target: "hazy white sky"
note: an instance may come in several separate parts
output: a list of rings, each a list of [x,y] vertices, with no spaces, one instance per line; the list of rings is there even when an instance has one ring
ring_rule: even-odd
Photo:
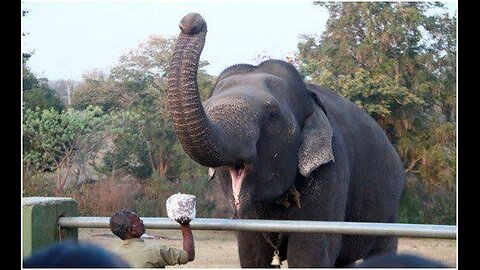
[[[206,20],[208,27],[207,41],[201,59],[209,61],[210,65],[206,67],[208,74],[217,75],[228,66],[239,63],[258,64],[255,60],[259,54],[280,58],[294,54],[301,34],[319,35],[323,32],[328,15],[326,10],[313,4],[313,0],[309,1],[302,0],[292,1],[168,1],[164,0],[150,1],[141,0],[133,1],[98,0],[82,1],[43,1],[23,0],[22,9],[30,10],[26,17],[22,17],[22,31],[29,34],[22,40],[23,51],[35,51],[29,62],[32,71],[51,80],[60,79],[69,79],[80,80],[84,72],[94,69],[107,71],[118,62],[120,56],[135,48],[151,35],[160,35],[164,37],[176,37],[179,32],[178,23],[183,16],[191,12],[200,13]],[[450,1],[448,6],[456,10],[456,1]]]

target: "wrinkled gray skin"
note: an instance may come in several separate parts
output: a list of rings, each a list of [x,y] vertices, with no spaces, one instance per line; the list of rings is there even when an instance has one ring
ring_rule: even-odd
[[[207,29],[206,22],[199,14],[193,13],[184,17],[180,23],[180,33],[168,74],[168,90],[169,108],[177,135],[186,153],[200,164],[214,169],[214,177],[219,180],[237,218],[246,219],[269,219],[373,222],[395,222],[404,179],[402,163],[383,131],[370,116],[352,103],[342,98],[331,91],[311,84],[305,84],[294,67],[283,61],[269,60],[257,66],[245,65],[236,65],[227,69],[220,75],[209,99],[202,104],[199,97],[196,80],[199,58],[204,45]],[[385,252],[396,252],[398,240],[394,237],[288,233],[280,237],[279,248],[281,260],[288,259],[288,267],[328,267],[348,265],[359,259]],[[267,242],[277,243],[278,233],[237,232],[240,261],[242,267],[269,267],[275,249]],[[297,200],[291,193],[293,186],[297,192]]]

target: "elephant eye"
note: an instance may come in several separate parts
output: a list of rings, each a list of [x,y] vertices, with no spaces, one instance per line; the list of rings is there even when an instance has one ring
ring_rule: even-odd
[[[271,120],[271,118],[274,118],[279,114],[275,111],[270,111],[268,112],[268,116]]]
[[[279,113],[279,109],[278,105],[270,102],[267,102],[265,105],[265,110],[267,118],[269,119],[277,117]]]

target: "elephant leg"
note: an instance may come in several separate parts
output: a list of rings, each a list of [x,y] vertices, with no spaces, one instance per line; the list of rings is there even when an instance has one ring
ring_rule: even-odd
[[[345,235],[342,242],[342,247],[336,262],[336,267],[350,267],[357,261],[371,256],[383,254],[396,254],[398,241],[397,236],[376,236],[354,235]],[[396,212],[386,221],[392,223],[396,222]]]
[[[383,237],[378,237],[372,250],[369,254],[368,256],[383,254],[389,253],[394,254],[397,252],[398,241],[398,237],[386,236],[381,236]]]
[[[382,254],[394,254],[397,252],[398,246],[398,237],[394,236],[378,236],[373,247],[371,252],[367,255],[370,256]],[[393,213],[389,219],[388,222],[393,223],[395,223],[397,219],[397,214]]]
[[[357,260],[364,259],[371,256],[376,255],[390,253],[395,253],[397,249],[397,238],[390,236],[356,236],[348,235],[343,238],[341,250],[337,259],[335,263],[335,267],[351,267]]]
[[[297,268],[324,267],[333,267],[337,256],[339,252],[341,243],[341,235],[327,234],[290,234],[289,239],[287,255],[288,266]]]
[[[344,235],[342,240],[341,249],[339,254],[335,263],[335,267],[345,268],[346,267],[350,267],[358,260],[365,258],[370,253],[374,246],[376,241],[377,236],[353,235]]]
[[[273,252],[273,248],[269,246],[263,237],[261,233],[249,232],[237,232],[237,238],[239,255],[240,263],[242,268],[266,268],[273,267],[270,265],[272,258]]]

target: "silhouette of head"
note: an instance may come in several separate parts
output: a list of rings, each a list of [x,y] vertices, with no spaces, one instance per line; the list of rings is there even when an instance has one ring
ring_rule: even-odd
[[[30,257],[24,259],[23,264],[24,268],[96,268],[129,268],[130,266],[122,259],[116,255],[102,247],[97,245],[70,240],[60,242],[50,245],[33,253]]]
[[[380,255],[371,257],[366,259],[354,267],[361,268],[447,268],[448,266],[434,260],[415,255],[409,254],[400,254],[394,255],[390,254],[388,255]]]

